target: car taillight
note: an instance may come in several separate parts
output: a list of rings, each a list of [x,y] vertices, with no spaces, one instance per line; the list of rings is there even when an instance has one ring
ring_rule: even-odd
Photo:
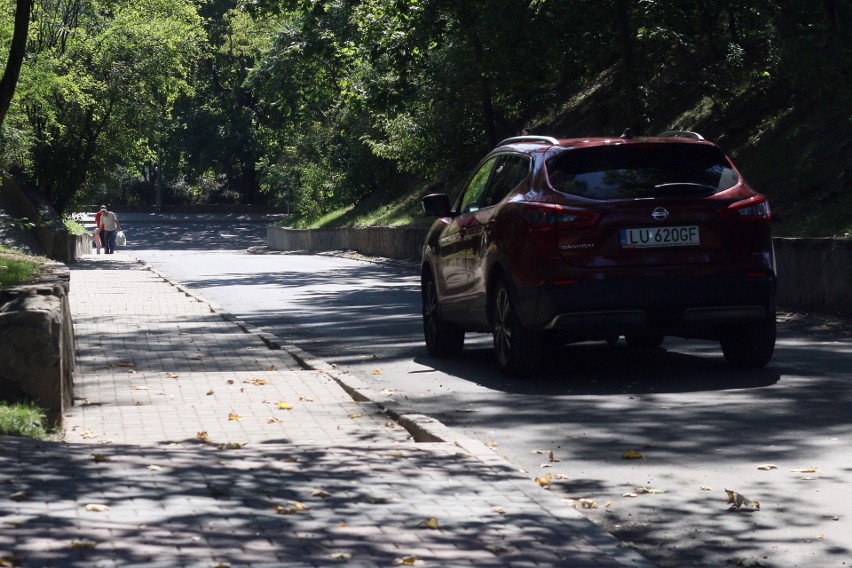
[[[764,196],[755,196],[745,200],[736,202],[727,207],[724,213],[724,217],[734,220],[743,220],[770,221],[772,216],[769,204]]]
[[[521,213],[529,225],[531,229],[542,230],[552,229],[557,227],[566,229],[590,227],[595,224],[600,216],[599,214],[589,210],[544,203],[526,203],[521,209]]]

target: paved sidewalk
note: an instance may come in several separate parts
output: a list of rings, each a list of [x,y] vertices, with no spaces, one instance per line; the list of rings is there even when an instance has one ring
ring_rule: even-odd
[[[343,381],[331,370],[304,370],[298,349],[277,350],[214,310],[210,305],[125,254],[90,256],[71,267],[71,303],[78,349],[74,408],[66,414],[64,442],[43,442],[0,436],[0,567],[129,566],[495,566],[646,567],[645,560],[475,441],[458,438],[435,421],[386,411],[389,402],[358,387],[357,379]],[[342,387],[357,391],[358,403]]]

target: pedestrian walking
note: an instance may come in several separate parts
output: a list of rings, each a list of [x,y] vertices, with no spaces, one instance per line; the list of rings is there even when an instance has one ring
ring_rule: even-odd
[[[104,248],[105,254],[113,254],[116,246],[116,237],[117,231],[121,230],[121,225],[115,213],[107,209],[106,205],[102,205],[100,209],[99,227],[101,228],[101,238]]]

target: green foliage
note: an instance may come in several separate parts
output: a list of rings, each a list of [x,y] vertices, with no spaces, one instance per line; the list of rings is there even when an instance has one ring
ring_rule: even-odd
[[[0,401],[0,435],[28,437],[44,440],[48,438],[49,432],[46,426],[46,417],[44,411],[35,405],[22,403],[7,403]]]
[[[63,218],[63,223],[68,230],[70,234],[77,235],[82,235],[88,232],[85,227],[73,218],[69,217]]]
[[[782,177],[799,178],[791,159],[764,166],[760,148],[774,143],[760,134],[765,117],[780,114],[789,100],[807,118],[807,107],[832,107],[836,134],[844,141],[852,68],[852,1],[765,0],[685,2],[678,0],[292,0],[132,0],[41,0],[34,9],[30,47],[17,98],[0,136],[1,165],[23,165],[60,211],[70,204],[91,200],[148,204],[159,196],[167,202],[266,202],[279,205],[309,223],[343,210],[335,222],[349,222],[360,204],[391,203],[436,180],[457,178],[502,137],[529,131],[569,137],[621,132],[629,125],[638,135],[673,128],[695,128],[758,163],[757,187]],[[819,168],[796,161],[814,184],[827,187],[850,168],[846,153],[823,161],[817,158],[833,151],[828,141],[807,148]],[[0,40],[9,41],[12,10],[0,13]],[[789,141],[790,151],[804,141],[795,132],[771,130]],[[797,198],[780,198],[782,209]]]

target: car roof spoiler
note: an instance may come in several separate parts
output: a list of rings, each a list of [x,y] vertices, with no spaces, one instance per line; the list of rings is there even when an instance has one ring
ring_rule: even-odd
[[[692,131],[680,130],[673,130],[671,131],[666,131],[659,134],[658,133],[658,137],[679,137],[688,138],[696,140],[704,141],[706,139],[700,134]]]
[[[529,135],[512,137],[502,140],[497,146],[497,147],[509,144],[521,143],[544,142],[553,145],[559,145],[559,141],[555,138],[549,136]]]

